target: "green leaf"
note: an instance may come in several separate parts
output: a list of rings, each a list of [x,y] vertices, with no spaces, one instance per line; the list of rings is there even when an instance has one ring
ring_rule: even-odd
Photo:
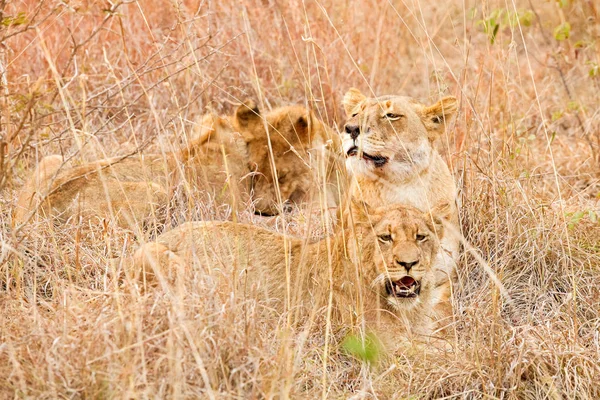
[[[557,133],[556,131],[553,131],[551,135],[550,142],[551,145],[554,141],[556,137]]]
[[[570,101],[567,103],[567,107],[568,111],[579,111],[581,108],[580,104],[578,102],[574,101]]]
[[[572,216],[570,222],[574,224],[576,224],[584,217],[585,213],[584,211],[576,211]]]
[[[593,62],[588,63],[591,67],[588,72],[589,76],[592,78],[599,76],[600,72],[600,68],[598,64]]]
[[[355,335],[350,335],[346,337],[342,343],[342,349],[350,355],[364,362],[373,363],[378,359],[381,352],[381,345],[378,339],[373,334],[369,334],[363,337]]]
[[[13,26],[17,26],[25,24],[29,21],[28,20],[25,12],[19,12],[16,16],[12,17],[13,16],[7,16],[0,21],[1,25],[6,27]]]
[[[532,25],[534,17],[534,15],[533,11],[529,10],[525,10],[525,11],[519,13],[519,21],[522,26],[524,26],[528,27]]]
[[[490,39],[491,44],[494,44],[496,37],[498,31],[500,26],[501,25],[497,24],[494,27],[494,29]]]
[[[486,33],[491,44],[494,44],[497,34],[499,30],[501,21],[505,16],[503,9],[495,9],[489,16],[489,18],[480,20],[477,23],[477,25],[482,27],[484,32]]]
[[[571,25],[567,22],[562,23],[562,24],[555,28],[554,32],[554,36],[556,40],[561,41],[568,39],[570,35]]]
[[[468,13],[470,19],[473,20],[476,18],[477,14],[477,9],[476,7],[472,7],[469,11],[469,15]]]
[[[556,121],[563,117],[564,114],[562,110],[558,110],[553,112],[551,118],[552,122]]]

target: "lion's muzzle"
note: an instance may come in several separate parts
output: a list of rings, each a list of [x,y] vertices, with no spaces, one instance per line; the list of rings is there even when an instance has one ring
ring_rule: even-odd
[[[385,283],[386,295],[391,296],[398,298],[416,298],[420,293],[421,286],[420,281],[416,281],[413,277],[407,275],[402,278],[398,280],[393,281],[387,278]]]
[[[347,157],[362,156],[362,159],[368,162],[372,162],[376,167],[380,167],[386,164],[389,160],[388,158],[380,155],[373,155],[366,153],[363,151],[361,152],[355,144],[346,153]]]

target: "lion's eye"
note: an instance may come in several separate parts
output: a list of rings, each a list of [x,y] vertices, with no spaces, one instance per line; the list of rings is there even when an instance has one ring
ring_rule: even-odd
[[[419,242],[426,242],[424,241],[428,240],[428,235],[422,234],[417,234],[416,236],[416,240]]]
[[[280,183],[287,177],[289,171],[285,170],[283,170],[279,172],[278,178],[277,178]]]
[[[383,234],[385,235],[380,235],[378,236],[378,240],[381,242],[391,242],[392,240],[392,236],[388,234]]]
[[[352,118],[356,117],[358,114],[359,113],[355,113],[351,115]]]
[[[403,115],[392,113],[388,113],[384,116],[388,119],[391,120],[397,120],[401,118],[402,116]]]

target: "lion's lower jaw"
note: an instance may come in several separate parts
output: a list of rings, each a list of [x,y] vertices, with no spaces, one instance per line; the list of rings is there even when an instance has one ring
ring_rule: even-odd
[[[400,298],[395,296],[389,295],[386,299],[387,303],[392,309],[393,311],[398,312],[410,312],[417,308],[422,302],[420,296],[404,298]]]
[[[407,161],[396,161],[392,160],[380,167],[375,166],[373,162],[356,157],[351,157],[346,159],[346,167],[349,172],[356,177],[361,179],[382,182],[394,187],[398,184],[406,184],[413,181],[429,168],[429,160],[421,160],[417,162]]]
[[[374,166],[374,164],[361,158],[355,156],[347,158],[345,162],[347,171],[351,174],[357,177],[376,177],[375,171],[379,168]]]
[[[420,281],[422,284],[418,295],[413,297],[397,297],[389,294],[385,299],[390,311],[407,318],[419,320],[423,319],[424,315],[431,315],[431,311],[437,304],[440,300],[441,293],[437,293],[442,289],[432,286],[432,282],[433,276],[427,277],[427,282]]]

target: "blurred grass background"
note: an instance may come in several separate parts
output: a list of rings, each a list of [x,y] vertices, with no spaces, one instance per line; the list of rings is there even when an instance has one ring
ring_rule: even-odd
[[[599,4],[591,0],[425,2],[420,0],[109,1],[0,1],[0,299],[0,396],[46,398],[153,398],[158,397],[267,398],[599,398],[600,362],[600,183],[600,43]],[[183,142],[206,109],[229,114],[240,101],[251,97],[265,110],[286,104],[304,104],[334,128],[344,125],[341,96],[352,85],[374,95],[405,94],[429,102],[443,95],[457,95],[461,109],[439,144],[459,184],[462,227],[468,245],[459,267],[460,283],[456,290],[452,351],[434,355],[418,347],[398,356],[386,355],[376,364],[364,364],[340,350],[341,338],[334,338],[324,371],[322,325],[316,324],[291,332],[256,316],[261,313],[256,303],[233,307],[225,292],[200,275],[178,291],[158,290],[144,293],[122,289],[108,275],[111,253],[128,253],[137,245],[131,234],[109,226],[99,226],[90,245],[79,243],[76,227],[56,227],[39,220],[35,234],[24,237],[10,224],[17,191],[43,155],[62,154],[74,164],[138,151],[154,151]],[[473,253],[484,259],[502,283],[503,289],[493,284]]]

